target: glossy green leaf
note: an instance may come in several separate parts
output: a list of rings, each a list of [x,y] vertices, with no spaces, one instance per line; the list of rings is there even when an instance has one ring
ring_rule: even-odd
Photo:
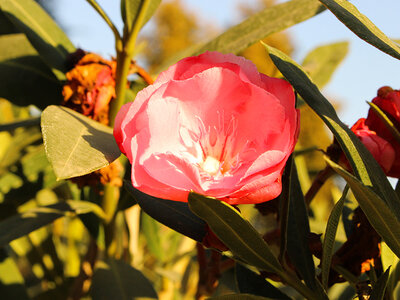
[[[322,284],[327,290],[328,286],[328,281],[333,253],[337,230],[340,218],[349,188],[347,184],[341,197],[337,202],[332,210],[328,220],[324,236],[322,257],[321,262],[321,278]]]
[[[25,33],[31,43],[45,61],[52,69],[56,76],[61,80],[65,78],[64,72],[66,71],[66,58],[68,53],[75,51],[75,48],[66,35],[43,9],[33,0],[0,0],[0,8],[7,17],[21,32]]]
[[[192,54],[195,55],[208,51],[218,51],[224,53],[238,53],[247,48],[261,39],[273,33],[281,31],[289,27],[306,20],[318,14],[325,9],[317,0],[292,0],[266,9],[252,16],[241,23],[229,29],[219,36],[199,48]]]
[[[286,55],[280,51],[274,48],[264,44],[270,56],[277,67],[309,106],[314,110],[325,123],[335,136],[351,165],[357,178],[359,178],[364,185],[372,187],[375,193],[379,195],[390,208],[398,220],[400,220],[400,201],[386,177],[381,168],[371,154],[362,143],[348,127],[340,121],[333,107],[325,97],[320,92],[316,86],[306,74],[304,70]]]
[[[346,56],[348,52],[349,44],[348,42],[340,42],[321,46],[316,48],[309,53],[303,61],[302,65],[314,82],[320,89],[326,85],[329,81],[332,75],[336,69]]]
[[[360,38],[384,52],[400,60],[400,47],[390,39],[365,16],[359,12],[355,6],[348,1],[344,0],[320,0],[335,16]]]
[[[374,285],[371,292],[369,300],[383,300],[385,293],[386,287],[388,282],[390,270],[390,268],[388,268],[379,278],[377,282]]]
[[[143,210],[150,216],[159,222],[174,230],[199,242],[202,242],[207,232],[206,229],[206,223],[194,214],[189,208],[187,203],[180,202],[162,199],[150,196],[134,188],[130,182],[125,181],[124,187],[125,187],[138,203]]]
[[[24,34],[0,35],[0,96],[20,106],[25,106],[33,104],[42,109],[51,104],[59,103],[62,101],[61,88],[61,84],[43,61],[34,48],[33,48]]]
[[[269,297],[274,299],[289,300],[290,298],[285,294],[277,288],[271,284],[264,278],[238,263],[237,262],[235,269],[236,280],[240,293],[247,294],[264,297]]]
[[[271,299],[269,300],[276,299],[278,298],[272,298],[264,297],[248,294],[243,293],[241,294],[229,294],[221,296],[213,297],[207,299],[212,300],[266,300]]]
[[[236,209],[224,202],[192,192],[189,196],[188,200],[190,209],[207,223],[220,240],[236,255],[243,260],[261,269],[276,273],[280,273],[282,268],[266,242],[262,239],[260,235],[248,221],[244,219]]]
[[[157,299],[158,297],[150,281],[139,271],[128,264],[122,261],[112,259],[108,259],[103,262],[98,262],[97,267],[93,275],[92,283],[90,291],[93,300],[112,299],[125,299],[148,298]]]
[[[295,164],[291,165],[289,196],[289,207],[287,225],[287,253],[291,262],[295,265],[296,269],[300,274],[302,278],[310,289],[316,290],[317,286],[315,274],[315,268],[312,256],[310,251],[308,242],[310,234],[310,230],[308,218],[308,214],[302,191],[300,185]]]
[[[84,175],[103,167],[107,165],[119,157],[121,153],[115,141],[113,134],[112,129],[102,124],[88,118],[68,108],[59,106],[49,106],[43,112],[41,118],[41,124],[45,148],[47,156],[51,164],[58,179],[64,179]]]
[[[145,2],[149,2],[146,10],[145,17],[142,24],[139,26],[141,27],[145,25],[154,13],[158,7],[162,0],[121,0],[121,14],[125,25],[129,32],[132,30],[133,26],[137,20],[139,13],[144,6]]]
[[[378,106],[372,102],[368,102],[367,100],[367,102],[370,107],[370,109],[372,109],[380,119],[386,126],[390,131],[398,143],[400,143],[400,133],[397,129],[393,122],[385,113],[385,112],[380,109],[379,106]]]
[[[338,165],[325,157],[328,164],[341,176],[347,181],[360,206],[370,223],[394,253],[400,257],[400,223],[392,211],[385,203],[370,187],[366,186],[358,179]]]

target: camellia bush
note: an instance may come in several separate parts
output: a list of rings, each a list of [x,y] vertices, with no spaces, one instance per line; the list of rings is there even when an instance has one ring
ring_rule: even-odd
[[[387,177],[400,178],[400,90],[385,85],[372,95],[368,115],[362,117],[350,128],[339,119],[333,106],[320,91],[346,54],[347,42],[324,45],[312,51],[300,65],[268,43],[270,36],[321,13],[332,13],[361,39],[396,59],[400,59],[400,48],[346,0],[293,0],[267,7],[213,39],[176,52],[152,70],[161,70],[158,74],[150,73],[139,55],[137,37],[143,26],[157,10],[161,0],[121,0],[121,14],[124,25],[121,32],[95,0],[86,0],[108,25],[115,38],[115,57],[107,58],[76,48],[46,12],[34,0],[0,0],[0,299],[227,299],[399,299],[400,262],[400,184],[394,190]],[[257,55],[256,62],[271,59],[277,69],[275,78],[260,73],[254,63],[239,55],[256,43],[266,51]],[[301,139],[313,128],[320,128],[321,120],[333,135],[331,144],[322,149]],[[323,167],[311,167],[310,156],[323,155]],[[312,111],[317,116],[306,128],[302,122]]]

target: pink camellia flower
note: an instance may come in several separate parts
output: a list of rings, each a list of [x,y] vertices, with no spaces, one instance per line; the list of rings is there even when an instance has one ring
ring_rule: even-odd
[[[366,119],[361,117],[351,128],[351,129],[361,141],[364,145],[371,153],[375,159],[387,174],[392,167],[395,159],[395,152],[391,144],[383,138],[379,136],[366,125]]]
[[[370,109],[365,123],[371,130],[375,131],[377,135],[389,142],[394,149],[396,157],[393,164],[392,168],[386,174],[393,177],[400,178],[400,145],[399,143],[385,124],[374,111]],[[385,86],[378,89],[378,95],[372,101],[372,103],[376,104],[393,122],[396,128],[400,131],[400,90],[393,90],[391,87]]]
[[[257,203],[276,198],[281,193],[281,176],[286,162],[293,149],[297,139],[299,115],[295,107],[295,98],[292,88],[285,80],[268,77],[258,72],[255,66],[248,60],[231,54],[223,54],[216,52],[207,52],[199,56],[185,58],[159,75],[155,83],[138,93],[135,102],[124,105],[116,117],[114,135],[122,152],[126,154],[132,164],[132,185],[143,192],[155,197],[179,201],[186,201],[190,190],[217,198],[231,204]]]

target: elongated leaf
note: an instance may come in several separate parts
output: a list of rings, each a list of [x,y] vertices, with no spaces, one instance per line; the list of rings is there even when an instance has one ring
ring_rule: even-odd
[[[197,241],[202,242],[206,234],[206,223],[194,214],[189,208],[188,204],[186,203],[162,199],[150,196],[134,188],[130,182],[125,181],[125,187],[138,203],[143,210],[154,219],[176,231]]]
[[[71,207],[66,203],[57,203],[49,206],[39,207],[35,208],[23,213],[15,215],[6,219],[0,223],[0,246],[3,246],[14,240],[27,234],[39,228],[51,223],[60,217],[64,216],[68,212],[72,212]]]
[[[282,272],[282,268],[276,258],[271,251],[268,245],[261,237],[257,231],[251,226],[249,222],[244,219],[236,209],[222,201],[191,192],[188,199],[190,209],[201,218],[206,221],[212,230],[225,245],[236,255],[250,264],[262,269],[276,273]]]
[[[235,53],[235,55],[261,39],[273,33],[278,32],[291,26],[306,20],[316,15],[324,10],[323,6],[316,0],[293,0],[266,9],[252,16],[241,23],[233,27],[195,51],[192,55],[196,55],[208,51],[218,51],[224,53]]]
[[[121,0],[121,14],[125,25],[129,33],[132,29],[133,25],[137,20],[140,11],[145,3],[146,2],[150,2],[147,9],[145,13],[145,17],[142,24],[139,26],[141,27],[145,25],[154,13],[158,7],[162,0]]]
[[[103,167],[109,164],[120,156],[120,152],[113,136],[112,129],[88,118],[74,111],[64,107],[58,106],[49,106],[43,111],[41,119],[41,125],[46,153],[51,164],[58,179],[64,179],[84,175]]]
[[[0,131],[12,131],[16,129],[16,128],[25,127],[35,126],[40,125],[40,118],[28,118],[30,119],[26,119],[19,121],[3,124],[0,125]]]
[[[103,262],[98,263],[93,276],[90,292],[93,300],[106,299],[135,299],[139,297],[157,299],[158,297],[150,281],[139,271],[122,261],[112,259],[108,259]]]
[[[42,109],[51,104],[60,103],[62,99],[61,94],[61,84],[40,57],[35,49],[33,48],[24,34],[0,35],[0,96],[18,105],[26,106],[30,104],[33,104]]]
[[[104,212],[102,208],[96,204],[88,201],[72,200],[67,200],[67,203],[73,211],[77,214],[82,214],[93,213],[102,219],[106,219],[106,217]]]
[[[277,299],[275,298],[270,298],[253,295],[249,294],[244,294],[231,294],[220,296],[208,298],[210,300],[260,300]]]
[[[382,300],[384,297],[386,288],[388,281],[390,270],[390,266],[379,278],[377,282],[374,285],[370,295],[370,300]]]
[[[349,161],[356,176],[367,186],[371,186],[390,208],[398,220],[400,220],[400,202],[397,196],[379,165],[362,143],[348,127],[340,121],[333,107],[320,92],[300,66],[280,51],[265,44],[265,46],[270,56],[275,64],[281,72],[312,109],[314,110],[330,129],[339,143],[346,156]]]
[[[0,8],[10,21],[22,32],[26,34],[29,40],[45,61],[53,70],[57,77],[62,80],[66,77],[62,74],[66,71],[65,64],[67,54],[76,50],[75,48],[68,38],[64,33],[45,11],[33,0],[0,0]]]
[[[327,290],[328,286],[328,280],[330,271],[331,261],[333,253],[333,249],[336,237],[337,230],[340,218],[346,198],[349,187],[347,184],[341,197],[337,202],[333,208],[328,220],[324,236],[323,249],[321,264],[321,268],[322,272],[321,273],[322,284]]]
[[[158,223],[146,213],[142,213],[141,216],[141,228],[146,239],[147,244],[148,248],[150,251],[157,259],[158,260],[162,262],[164,261],[164,252],[161,246],[160,231],[160,227]]]
[[[310,251],[308,242],[310,233],[307,210],[297,174],[296,166],[294,163],[291,167],[290,181],[289,204],[287,231],[287,252],[290,258],[290,261],[295,265],[296,269],[309,287],[315,291],[317,288],[315,273],[315,268],[312,256]]]
[[[0,8],[0,35],[18,33],[17,29],[15,27],[8,19],[5,15]]]
[[[379,108],[380,107],[375,104],[367,101],[367,102],[370,107],[376,114],[380,119],[386,126],[390,131],[398,143],[400,143],[400,133],[395,126],[391,119],[386,115],[384,111]]]
[[[275,299],[289,300],[290,298],[285,294],[271,284],[264,278],[238,263],[235,268],[235,272],[237,284],[239,289],[240,293],[249,294],[257,296],[268,297]]]
[[[344,0],[320,0],[335,16],[360,38],[384,52],[400,60],[400,47],[388,37],[378,28],[364,15],[359,12],[355,6],[348,1]]]
[[[329,81],[332,75],[336,69],[346,56],[348,52],[348,42],[340,42],[331,44],[318,47],[308,53],[302,64],[302,65],[314,82],[320,89],[326,85]]]
[[[361,208],[367,217],[370,223],[394,253],[400,257],[400,223],[392,211],[374,191],[370,187],[366,186],[351,174],[335,163],[325,157],[326,160],[331,167],[341,176],[345,179],[351,188]]]

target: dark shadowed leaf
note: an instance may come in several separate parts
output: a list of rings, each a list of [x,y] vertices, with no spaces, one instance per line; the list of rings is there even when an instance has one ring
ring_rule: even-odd
[[[161,0],[121,0],[121,14],[125,25],[129,33],[132,29],[134,23],[135,24],[137,20],[139,13],[143,8],[144,2],[149,2],[146,10],[144,19],[140,27],[144,26],[150,18],[154,13],[161,2]]]
[[[382,51],[400,60],[400,47],[390,39],[365,16],[359,12],[355,6],[348,1],[344,0],[320,0],[334,15],[359,37]]]
[[[377,282],[374,285],[370,295],[370,300],[382,300],[384,297],[386,288],[388,281],[390,270],[390,266],[379,278]]]
[[[0,292],[2,299],[10,299],[27,300],[31,299],[28,295],[26,291],[25,286],[22,284],[18,284],[14,283],[10,284],[4,284],[4,283],[0,281]]]
[[[13,122],[0,124],[0,131],[12,131],[18,128],[23,127],[27,127],[40,125],[40,117],[36,117],[38,118],[31,118]]]
[[[328,220],[324,236],[323,249],[321,264],[321,270],[322,268],[321,277],[322,284],[326,289],[328,286],[328,279],[330,271],[331,261],[333,253],[334,243],[335,245],[336,234],[340,218],[346,197],[349,188],[347,184],[341,198],[337,202],[332,210]]]
[[[266,9],[252,16],[241,23],[229,29],[219,36],[199,48],[192,54],[195,55],[208,51],[218,51],[224,53],[238,53],[267,36],[273,33],[278,32],[291,26],[306,20],[316,15],[324,10],[323,6],[316,0],[293,0]]]
[[[51,164],[58,179],[64,179],[84,175],[103,167],[107,165],[119,157],[121,153],[115,141],[111,128],[90,119],[68,108],[59,106],[49,106],[43,112],[41,118],[41,125],[46,153]]]
[[[199,242],[202,242],[206,234],[206,223],[194,214],[189,208],[187,203],[161,199],[146,194],[134,188],[130,182],[126,181],[124,185],[140,206],[147,214],[159,222],[174,230]]]
[[[0,35],[0,96],[18,105],[23,106],[33,104],[42,109],[51,104],[55,104],[60,103],[62,99],[61,92],[61,84],[43,61],[34,48],[33,48],[24,34]]]
[[[394,253],[400,258],[400,223],[391,210],[375,192],[370,187],[366,186],[358,179],[338,165],[327,158],[325,158],[329,165],[341,176],[346,180],[354,194],[361,208],[374,228]]]
[[[248,263],[261,269],[276,273],[280,273],[282,268],[277,259],[273,254],[268,245],[261,237],[259,233],[254,229],[248,221],[244,219],[236,209],[224,202],[216,199],[191,192],[188,199],[190,209],[207,223],[220,240],[237,256]]]
[[[270,283],[264,278],[238,263],[237,262],[235,269],[236,280],[240,293],[249,294],[257,296],[268,297],[274,299],[290,300],[290,298]]]
[[[0,9],[0,35],[18,33],[18,31],[15,27],[11,22]]]
[[[296,269],[309,287],[312,289],[316,290],[317,288],[315,273],[315,268],[312,256],[309,247],[310,229],[308,219],[308,215],[306,206],[298,178],[296,166],[294,163],[291,167],[289,198],[289,207],[287,229],[287,252],[291,262],[295,265]]]
[[[231,294],[220,296],[208,298],[210,300],[260,300],[277,299],[275,298],[264,297],[248,294],[244,294],[244,293],[242,294]]]
[[[43,9],[34,0],[0,0],[0,7],[3,12],[19,31],[25,33],[31,43],[45,61],[52,69],[56,76],[61,80],[65,78],[66,64],[65,64],[67,54],[75,51],[75,48],[66,35]]]
[[[308,53],[302,64],[302,65],[314,82],[320,89],[326,85],[329,81],[332,75],[336,69],[346,56],[348,52],[348,42],[339,42],[318,47]]]
[[[99,262],[93,276],[90,292],[93,300],[116,299],[125,299],[148,298],[157,299],[158,297],[150,281],[138,270],[126,263],[122,261],[112,259],[108,259],[103,262]]]
[[[275,64],[281,72],[312,109],[316,112],[329,128],[336,138],[350,163],[357,177],[367,186],[371,186],[373,190],[377,193],[390,208],[396,217],[400,220],[400,202],[398,198],[382,170],[376,161],[362,143],[348,127],[340,121],[333,107],[328,101],[320,92],[316,86],[298,64],[297,64],[286,55],[280,51],[265,44],[270,56]]]

